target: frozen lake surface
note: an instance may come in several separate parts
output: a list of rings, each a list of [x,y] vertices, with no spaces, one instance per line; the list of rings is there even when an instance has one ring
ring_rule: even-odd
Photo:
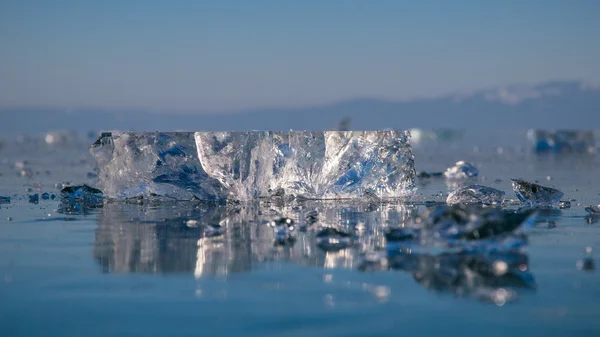
[[[436,132],[437,140],[428,132],[413,133],[412,145],[417,172],[442,172],[462,159],[474,165],[480,173],[467,181],[504,191],[508,209],[520,208],[510,178],[522,179],[560,190],[571,206],[540,210],[534,228],[528,231],[526,251],[515,258],[523,273],[500,276],[482,270],[477,256],[426,253],[408,249],[390,250],[389,228],[402,228],[429,208],[446,201],[448,194],[465,184],[440,177],[421,178],[416,181],[419,198],[405,202],[350,201],[260,202],[225,204],[198,202],[153,202],[146,200],[108,202],[98,208],[66,208],[57,200],[63,185],[97,184],[93,158],[87,150],[98,134],[38,134],[0,139],[0,197],[0,214],[0,336],[241,336],[394,336],[398,335],[523,336],[600,336],[600,273],[590,265],[600,257],[600,217],[587,212],[584,206],[600,204],[600,153],[568,154],[535,154],[524,130],[491,132]],[[294,227],[270,222],[284,218],[292,219]],[[336,229],[324,244],[324,228]]]

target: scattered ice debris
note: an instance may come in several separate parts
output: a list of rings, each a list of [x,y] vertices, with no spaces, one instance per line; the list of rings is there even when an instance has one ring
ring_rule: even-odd
[[[98,189],[84,184],[84,185],[73,186],[69,186],[65,187],[61,190],[61,194],[60,198],[63,203],[78,203],[86,205],[88,207],[92,207],[101,206],[103,201],[104,196],[102,191]]]
[[[532,130],[534,129],[528,131],[527,136],[532,145],[534,152],[539,153],[545,153],[549,152],[558,153],[563,153],[567,152],[572,153],[591,153],[595,151],[595,143],[593,131],[583,131],[561,130],[550,131],[546,130]]]
[[[10,197],[0,196],[0,204],[9,204],[11,202],[11,198]]]
[[[454,166],[450,167],[444,172],[444,176],[448,179],[464,179],[478,176],[478,169],[471,164],[464,161],[458,161]]]
[[[591,271],[595,269],[595,262],[591,255],[592,253],[592,248],[588,246],[585,250],[585,257],[578,261],[577,261],[576,265],[578,269],[585,271]]]
[[[330,227],[326,227],[317,233],[316,236],[317,245],[322,249],[326,251],[337,251],[351,246],[353,242],[351,235],[347,233],[338,230]]]
[[[569,201],[560,201],[559,204],[559,208],[562,209],[567,209],[571,207],[571,202]]]
[[[449,194],[446,201],[449,205],[460,203],[479,203],[489,205],[501,204],[504,198],[505,192],[500,190],[489,187],[478,185],[470,185],[457,189]]]
[[[518,179],[511,179],[513,190],[520,201],[524,203],[527,203],[532,206],[550,206],[558,202],[564,195],[564,193],[556,189],[539,185],[537,184]]]
[[[591,205],[585,207],[585,211],[586,211],[591,214],[598,215],[600,215],[600,205],[597,206]]]
[[[39,202],[39,194],[35,194],[27,196],[29,197],[29,203],[38,204]]]
[[[415,178],[414,161],[408,131],[331,131],[319,132],[297,131],[284,132],[255,131],[251,132],[215,132],[129,133],[105,133],[91,146],[91,151],[96,160],[99,174],[99,186],[110,198],[124,198],[140,195],[148,196],[152,193],[187,201],[193,195],[202,200],[249,200],[261,198],[281,197],[303,199],[329,199],[373,197],[382,198],[401,198],[413,191]]]

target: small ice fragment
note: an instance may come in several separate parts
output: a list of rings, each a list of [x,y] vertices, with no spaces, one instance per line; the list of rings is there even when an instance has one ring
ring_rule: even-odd
[[[571,202],[569,201],[560,201],[559,206],[560,209],[567,209],[571,207]]]
[[[189,219],[191,220],[187,220],[185,223],[187,227],[196,227],[198,225],[198,221],[197,220]]]
[[[512,183],[512,187],[517,197],[521,202],[529,204],[533,206],[544,205],[551,205],[557,203],[564,195],[564,193],[556,189],[539,185],[537,184],[518,179],[511,179]]]
[[[478,170],[471,164],[464,161],[458,161],[455,165],[449,168],[444,172],[444,176],[448,179],[464,179],[478,176]]]
[[[39,194],[32,194],[34,195],[29,195],[29,203],[38,204],[39,202]]]
[[[558,153],[562,152],[581,153],[590,153],[595,151],[595,143],[593,131],[586,131],[558,130],[554,131],[540,130],[529,130],[527,136],[532,145],[534,152],[539,153],[553,152]]]
[[[44,200],[48,200],[50,197],[49,193],[43,193],[41,196],[42,199]]]
[[[11,217],[7,217],[7,221],[11,222],[12,220],[13,222],[13,218]]]
[[[10,197],[0,196],[0,204],[9,204],[11,200],[11,198]]]
[[[90,206],[102,204],[101,203],[104,196],[102,191],[98,189],[84,184],[85,185],[72,186],[64,187],[61,191],[61,201],[66,202],[71,202],[82,203]]]
[[[590,205],[585,207],[585,211],[586,211],[591,214],[600,214],[600,205],[596,206]]]
[[[500,190],[489,187],[478,185],[470,185],[457,189],[449,194],[446,201],[449,205],[460,203],[480,203],[488,205],[501,204],[504,198],[505,192]]]
[[[322,230],[316,234],[316,239],[317,245],[321,248],[326,251],[335,251],[343,249],[348,247],[352,245],[352,240],[351,236],[347,233],[340,231],[330,227],[327,227]]]

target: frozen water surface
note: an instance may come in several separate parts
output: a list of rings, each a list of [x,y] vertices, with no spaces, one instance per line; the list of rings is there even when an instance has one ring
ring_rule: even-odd
[[[526,131],[465,131],[457,134],[420,130],[419,143],[409,148],[405,132],[261,133],[112,133],[103,136],[62,132],[3,139],[0,161],[0,227],[0,336],[128,336],[132,335],[223,336],[345,336],[448,335],[475,336],[594,336],[600,334],[599,313],[600,277],[596,267],[600,242],[600,216],[595,212],[600,201],[600,162],[596,152],[558,151],[543,155],[532,150]],[[413,171],[442,172],[460,160],[478,171],[453,180],[433,173],[416,180]],[[485,198],[497,201],[504,192],[503,204],[486,205]],[[512,177],[523,179],[514,191]],[[464,164],[454,172],[471,172]],[[28,202],[37,194],[37,203]]]

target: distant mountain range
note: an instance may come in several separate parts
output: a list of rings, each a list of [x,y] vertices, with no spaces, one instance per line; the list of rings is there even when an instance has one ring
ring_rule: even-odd
[[[68,112],[49,109],[0,110],[0,133],[5,134],[40,132],[51,130],[77,130],[81,131],[100,130],[172,131],[176,130],[203,131],[230,130],[311,130],[336,129],[344,118],[349,129],[365,129],[450,128],[464,129],[479,128],[491,129],[504,128],[543,128],[600,129],[600,85],[577,81],[555,81],[533,85],[515,85],[488,89],[467,93],[453,94],[435,98],[426,98],[403,101],[389,101],[374,99],[359,99],[313,107],[266,109],[224,114],[194,114],[154,113],[142,111],[103,111],[95,110]]]

